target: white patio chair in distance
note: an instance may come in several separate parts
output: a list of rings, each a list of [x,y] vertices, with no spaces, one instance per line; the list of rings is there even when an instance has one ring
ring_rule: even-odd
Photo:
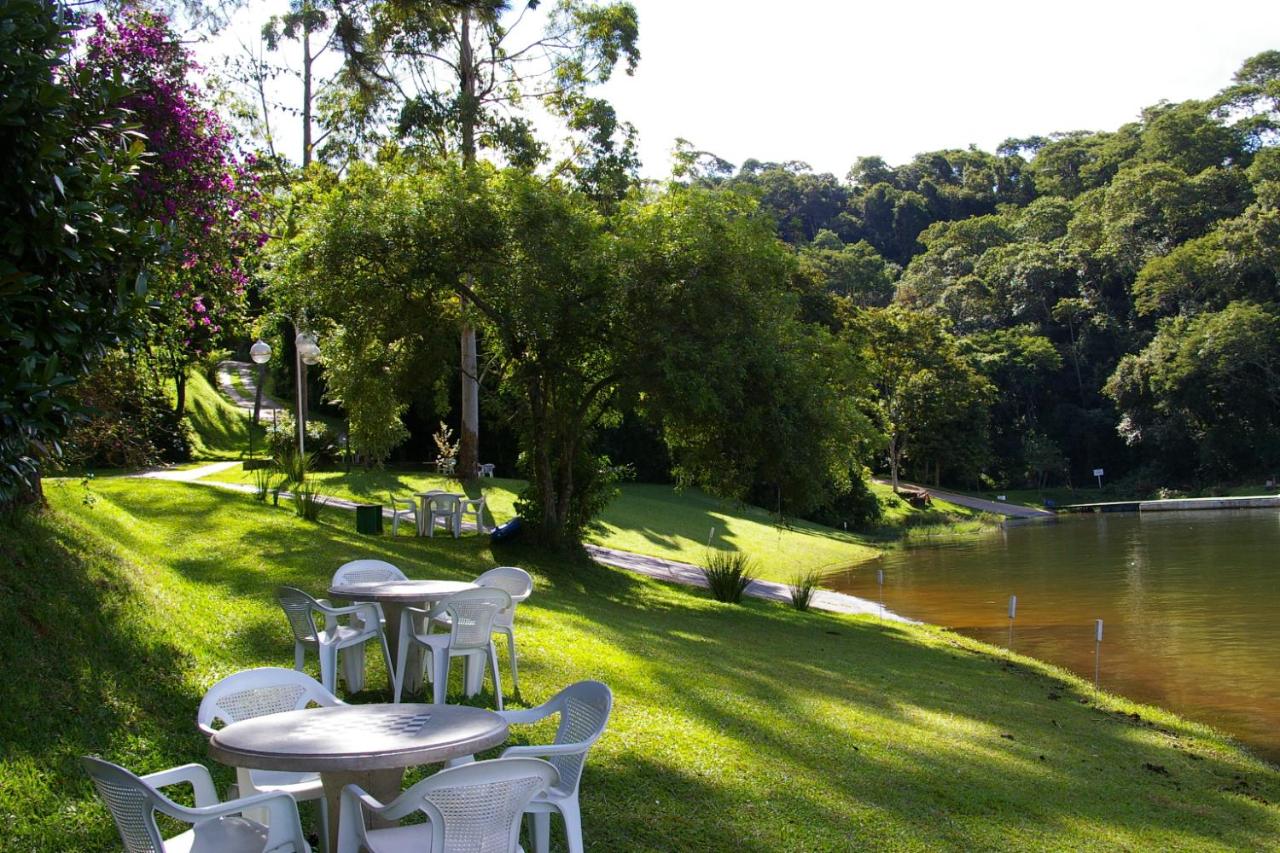
[[[425,528],[427,537],[433,537],[437,519],[443,519],[446,523],[446,529],[450,531],[456,539],[460,536],[460,500],[456,495],[449,493],[436,493],[426,498],[425,507]]]
[[[398,498],[393,494],[388,493],[392,515],[392,536],[397,535],[398,525],[402,519],[412,519],[415,533],[419,529],[418,512],[418,502],[413,498]]]
[[[473,519],[475,528],[478,534],[485,534],[485,528],[483,518],[486,498],[482,497],[474,499],[464,498],[459,501],[458,519],[459,531],[469,515]]]
[[[517,656],[514,632],[514,617],[517,604],[527,599],[533,591],[533,580],[529,573],[519,567],[501,566],[484,572],[473,581],[480,587],[502,589],[510,595],[513,605],[495,616],[493,630],[502,633],[507,637],[512,678],[512,688],[515,693],[519,693]]]
[[[286,793],[264,793],[220,803],[209,771],[202,765],[190,764],[142,776],[104,760],[87,756],[82,758],[83,765],[113,817],[126,853],[189,853],[193,851],[217,851],[221,853],[311,853],[303,834],[295,801]],[[179,805],[157,789],[179,784],[190,784],[194,793],[195,808]],[[156,821],[157,812],[191,825],[191,829],[169,839],[163,839]],[[266,825],[242,816],[242,811],[264,809],[270,815]]]
[[[503,695],[495,648],[492,640],[493,622],[499,612],[511,606],[511,598],[505,591],[498,589],[468,589],[453,594],[439,602],[430,610],[408,607],[402,610],[399,642],[394,684],[394,702],[400,703],[410,644],[415,643],[430,650],[430,669],[434,703],[443,704],[446,699],[450,661],[454,657],[468,657],[470,665],[489,666],[492,670],[497,709],[503,709]],[[448,616],[448,633],[431,633],[433,622],[441,616]],[[415,630],[415,617],[425,617],[425,634]]]
[[[495,475],[495,465],[491,463],[480,464],[478,470],[478,477],[486,477],[493,478]]]
[[[343,789],[337,853],[359,853],[366,850],[376,853],[517,853],[521,817],[532,799],[558,781],[558,773],[550,763],[529,757],[478,762],[443,770],[411,786],[386,806],[354,784]],[[419,811],[428,816],[430,822],[382,829],[366,829],[366,815],[394,822]]]
[[[321,684],[307,674],[279,667],[261,667],[232,674],[215,683],[204,695],[197,713],[197,728],[207,736],[212,736],[217,729],[243,720],[315,706],[325,707],[345,704]],[[320,805],[320,832],[323,843],[327,828],[327,808],[319,773],[255,770],[237,767],[237,786],[239,796],[261,793],[286,793],[299,802],[318,800]],[[265,823],[264,817],[254,814],[249,816]]]
[[[277,598],[288,619],[295,641],[295,669],[301,672],[304,668],[306,648],[315,648],[319,654],[322,685],[332,693],[336,693],[338,651],[357,648],[363,655],[363,645],[375,639],[380,643],[388,671],[393,671],[389,648],[382,627],[383,618],[380,606],[374,602],[359,603],[345,607],[334,607],[324,600],[317,600],[301,590],[290,587],[282,587],[277,590]],[[358,615],[359,622],[342,626],[338,619]],[[318,627],[315,620],[316,612],[325,616],[325,628]],[[352,691],[353,685],[348,683],[348,689]]]
[[[549,853],[550,812],[559,812],[564,819],[569,853],[582,853],[583,849],[579,795],[581,776],[589,750],[604,732],[611,713],[613,699],[611,689],[601,682],[588,680],[569,685],[540,706],[526,710],[502,710],[498,712],[510,724],[534,723],[554,714],[559,714],[558,728],[552,745],[509,746],[501,755],[501,759],[520,757],[542,757],[558,769],[559,781],[535,797],[527,809],[534,823],[535,853]]]

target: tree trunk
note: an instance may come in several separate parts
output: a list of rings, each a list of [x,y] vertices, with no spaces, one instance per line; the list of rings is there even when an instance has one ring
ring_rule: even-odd
[[[302,140],[302,165],[304,170],[312,160],[312,64],[313,58],[310,52],[310,45],[309,4],[304,4],[302,45],[303,51],[303,81]]]
[[[174,375],[176,396],[175,407],[175,413],[180,420],[185,414],[186,388],[187,379],[185,371],[180,367],[175,370]]]
[[[461,342],[461,403],[459,448],[457,469],[461,478],[468,480],[476,476],[479,463],[479,393],[476,330],[469,322],[464,321],[460,334]],[[478,122],[478,106],[475,102],[476,72],[473,52],[470,40],[471,23],[469,10],[464,9],[461,14],[459,37],[459,71],[462,148],[463,165],[472,166],[476,160],[475,128]]]
[[[896,437],[891,437],[889,443],[889,458],[891,469],[891,481],[892,489],[896,495],[899,485],[899,457]]]

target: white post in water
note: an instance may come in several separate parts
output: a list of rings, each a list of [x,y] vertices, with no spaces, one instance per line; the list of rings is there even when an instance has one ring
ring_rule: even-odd
[[[1103,620],[1097,618],[1095,626],[1095,690],[1099,685],[1100,661],[1100,648],[1103,637]]]
[[[1008,608],[1009,630],[1008,648],[1011,652],[1012,647],[1014,620],[1016,616],[1017,600],[1016,594],[1010,596]]]
[[[880,617],[883,621],[885,611],[883,595],[884,573],[882,569],[877,569],[877,579],[879,590]]]

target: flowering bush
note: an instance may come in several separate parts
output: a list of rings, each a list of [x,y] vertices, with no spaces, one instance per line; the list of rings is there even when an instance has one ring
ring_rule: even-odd
[[[212,348],[242,315],[249,278],[245,266],[251,252],[267,240],[259,221],[261,196],[252,173],[253,157],[236,158],[233,136],[214,109],[207,105],[208,95],[189,79],[200,69],[160,13],[128,7],[114,20],[95,15],[79,66],[105,79],[120,79],[131,92],[121,100],[144,139],[148,156],[140,170],[133,199],[137,214],[155,223],[166,244],[163,259],[150,270],[152,299],[151,336],[178,388],[178,412],[184,408],[186,370]]]

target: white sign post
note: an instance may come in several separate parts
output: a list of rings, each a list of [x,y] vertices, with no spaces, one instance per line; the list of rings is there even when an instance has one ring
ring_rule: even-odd
[[[1102,487],[1102,478],[1104,474],[1104,469],[1100,468],[1095,468],[1097,469],[1093,469],[1093,475],[1098,481],[1098,486],[1100,490]]]
[[[1012,649],[1013,632],[1014,620],[1016,615],[1017,601],[1016,594],[1010,596],[1008,609],[1009,627],[1009,632],[1008,647],[1011,652]]]
[[[1103,637],[1103,620],[1097,618],[1095,626],[1095,690],[1099,685],[1100,661],[1100,648]]]
[[[879,590],[880,617],[883,621],[884,615],[883,585],[884,583],[884,573],[882,569],[877,569],[877,579]]]

